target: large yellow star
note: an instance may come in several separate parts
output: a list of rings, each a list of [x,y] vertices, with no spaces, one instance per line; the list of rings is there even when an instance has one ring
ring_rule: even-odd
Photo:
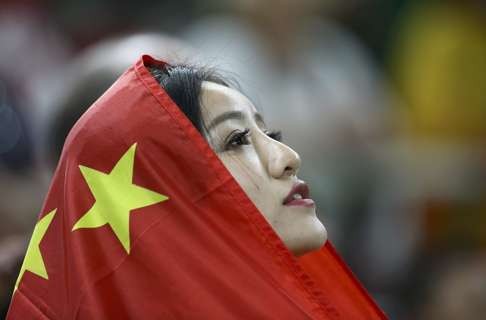
[[[147,206],[167,200],[168,197],[133,184],[132,183],[133,172],[136,144],[135,142],[119,160],[109,174],[84,166],[79,166],[82,174],[96,200],[94,204],[75,224],[72,231],[83,228],[98,228],[108,223],[128,254],[130,251],[129,215],[131,210]]]
[[[56,208],[38,221],[34,229],[23,263],[21,267],[20,272],[15,285],[14,291],[17,290],[20,281],[24,275],[25,271],[29,271],[47,280],[48,276],[43,259],[41,254],[39,245],[43,238],[56,212]]]

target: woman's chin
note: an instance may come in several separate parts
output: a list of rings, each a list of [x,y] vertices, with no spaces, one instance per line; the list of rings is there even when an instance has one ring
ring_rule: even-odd
[[[310,252],[319,250],[325,245],[328,236],[327,231],[323,224],[317,219],[314,224],[305,232],[304,237],[300,237],[295,241],[289,245],[289,249],[297,256],[301,256]]]

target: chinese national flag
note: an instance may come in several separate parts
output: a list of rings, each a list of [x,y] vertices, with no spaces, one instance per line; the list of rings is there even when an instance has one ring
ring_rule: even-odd
[[[69,134],[58,166],[26,254],[12,298],[8,319],[333,319],[387,319],[338,257],[329,242],[321,250],[297,259],[289,252],[264,218],[244,193],[203,138],[162,89],[145,67],[149,64],[164,64],[145,55],[121,76],[117,81],[80,119]]]

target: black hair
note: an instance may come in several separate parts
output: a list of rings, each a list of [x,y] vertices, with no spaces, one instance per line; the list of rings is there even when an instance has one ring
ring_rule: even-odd
[[[201,86],[203,81],[208,81],[230,87],[229,81],[212,69],[198,67],[187,65],[171,65],[167,64],[163,66],[151,66],[148,68],[151,73],[170,97],[203,136],[205,129],[201,114]]]

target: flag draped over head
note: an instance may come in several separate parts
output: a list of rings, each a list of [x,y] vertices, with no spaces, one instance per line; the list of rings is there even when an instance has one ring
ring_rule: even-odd
[[[293,256],[223,165],[207,143],[147,70],[146,65],[164,64],[144,55],[134,66],[127,70],[107,92],[81,117],[68,136],[47,197],[34,232],[13,293],[8,319],[347,319],[386,319],[383,314],[337,256],[329,242],[320,250],[298,259]]]

